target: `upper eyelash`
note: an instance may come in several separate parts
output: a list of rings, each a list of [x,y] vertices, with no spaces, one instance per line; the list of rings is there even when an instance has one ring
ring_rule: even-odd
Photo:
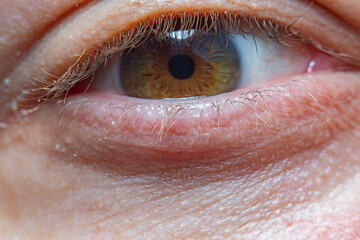
[[[106,64],[108,60],[113,54],[138,47],[142,43],[151,36],[162,39],[166,38],[166,34],[176,30],[194,30],[200,33],[205,33],[208,31],[224,31],[226,35],[239,34],[243,35],[248,34],[254,34],[255,31],[267,38],[284,45],[289,46],[289,40],[299,40],[305,42],[305,39],[301,38],[300,31],[293,30],[291,27],[296,21],[289,25],[284,27],[277,23],[264,19],[248,16],[242,16],[236,12],[226,11],[207,10],[205,11],[181,12],[164,14],[158,17],[148,18],[144,21],[134,24],[126,30],[122,31],[116,35],[108,42],[95,50],[93,54],[86,54],[86,50],[79,56],[77,61],[69,67],[67,71],[60,77],[48,76],[53,80],[47,81],[38,81],[35,79],[35,88],[22,94],[25,101],[29,99],[37,99],[37,103],[48,103],[63,97],[65,102],[68,93],[76,84],[92,76],[98,68]]]

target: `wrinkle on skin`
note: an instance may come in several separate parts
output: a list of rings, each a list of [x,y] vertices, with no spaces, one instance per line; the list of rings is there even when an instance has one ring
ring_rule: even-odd
[[[61,1],[45,0],[2,0],[0,4],[0,59],[10,56],[12,57],[3,62],[0,66],[0,79],[4,78],[13,68],[16,64],[25,55],[23,55],[28,49],[51,25],[56,24],[56,22],[63,14],[67,12],[73,7],[87,0],[65,0]]]
[[[358,0],[348,0],[344,1],[338,0],[315,0],[317,3],[332,11],[332,12],[346,21],[356,29],[359,30],[360,28],[360,20],[357,15],[359,14],[360,10],[360,5]]]
[[[15,154],[10,147],[3,145],[0,150],[3,157],[0,167],[2,175],[0,201],[8,198],[9,204],[0,204],[0,223],[12,219],[15,226],[23,226],[24,228],[15,228],[18,236],[34,236],[38,238],[73,239],[144,238],[158,239],[157,233],[164,238],[183,238],[191,236],[196,238],[216,236],[220,238],[231,237],[254,239],[269,239],[270,235],[277,239],[288,239],[289,235],[303,239],[323,232],[330,235],[332,229],[338,229],[336,223],[342,222],[350,237],[356,234],[357,219],[351,206],[359,206],[360,193],[352,190],[357,187],[352,185],[358,177],[359,164],[357,157],[360,153],[357,146],[357,138],[351,131],[340,134],[323,148],[317,149],[310,149],[282,162],[268,167],[259,172],[240,178],[241,168],[219,164],[211,165],[199,165],[191,168],[177,169],[168,168],[157,174],[121,175],[106,170],[106,166],[100,166],[104,171],[81,164],[79,159],[90,151],[86,147],[76,156],[66,157],[67,161],[62,161],[61,149],[56,150],[56,134],[51,133],[51,127],[46,124],[47,115],[39,114],[37,118],[32,118],[22,123],[26,126],[11,132],[18,140],[8,142],[17,150]],[[73,155],[71,144],[67,149],[66,155]],[[327,213],[328,206],[336,206],[331,213]],[[348,156],[346,162],[340,161],[343,155]],[[225,177],[228,172],[233,172],[232,178]],[[351,141],[344,146],[343,139]],[[17,201],[12,201],[11,196],[16,196]],[[27,139],[35,139],[29,144]],[[102,148],[98,148],[100,158]],[[23,154],[30,157],[24,159]],[[359,134],[359,127],[355,131]],[[7,193],[11,189],[12,195]]]
[[[282,145],[280,140],[269,136],[265,130],[273,125],[260,122],[258,134],[251,134],[254,146],[259,142],[256,138],[268,138],[268,147],[257,161],[239,162],[239,156],[230,151],[227,156],[232,162],[217,161],[202,163],[183,164],[180,153],[186,152],[186,146],[178,144],[180,152],[172,151],[167,157],[177,159],[178,165],[157,161],[157,165],[149,166],[139,158],[138,166],[129,158],[123,165],[105,164],[101,161],[124,157],[119,149],[112,148],[108,140],[120,140],[119,132],[103,125],[95,132],[95,124],[85,130],[77,127],[78,122],[69,118],[62,119],[58,111],[59,105],[51,105],[32,114],[7,122],[7,127],[0,129],[0,239],[146,239],[225,238],[258,240],[279,239],[359,239],[360,193],[359,189],[360,179],[360,120],[359,71],[330,73],[325,71],[322,80],[330,89],[317,85],[320,90],[336,93],[317,97],[316,88],[309,87],[308,96],[300,103],[294,99],[294,105],[301,104],[301,113],[296,109],[290,113],[292,124],[279,128],[292,139]],[[62,47],[50,49],[50,44],[33,63],[35,67],[48,52],[50,59],[64,55]],[[310,133],[317,136],[304,143],[298,142],[309,127],[315,129]],[[166,141],[175,134],[170,129],[178,127],[175,122],[162,140],[162,150],[166,151]],[[68,47],[80,46],[90,36],[83,33],[75,36],[83,39],[72,42]],[[285,146],[295,153],[278,159],[276,155]],[[244,155],[240,157],[257,160],[259,146],[248,156]],[[17,52],[15,47],[6,55],[0,55],[1,63]],[[208,145],[195,142],[190,146],[201,148],[205,152]],[[315,118],[300,128],[292,128],[302,124],[298,119],[310,119]],[[70,109],[69,114],[81,115],[84,109]],[[292,148],[297,144],[314,145],[301,150]],[[332,131],[320,131],[319,120]],[[337,87],[331,84],[335,81],[350,82]],[[44,36],[49,41],[56,35],[56,31]],[[55,4],[70,4],[70,1],[51,1]],[[270,116],[276,121],[277,112],[285,114],[280,109]],[[17,82],[27,82],[26,74],[21,77]],[[144,149],[137,149],[137,155],[145,154]],[[72,32],[80,31],[80,25],[76,25]],[[97,6],[104,6],[112,0],[104,1]],[[61,26],[54,27],[59,29],[66,26],[66,18]],[[246,2],[250,8],[256,9],[256,5]],[[133,1],[138,8],[140,3],[149,1]],[[7,1],[10,6],[20,1]],[[320,109],[313,108],[320,101]],[[41,15],[28,17],[41,19]],[[109,129],[113,131],[113,136],[108,135]],[[295,2],[283,0],[277,3]],[[233,141],[235,148],[242,149]],[[266,165],[255,166],[263,161]],[[11,24],[19,23],[14,18]],[[51,59],[46,64],[55,64]],[[224,157],[219,150],[217,156]],[[266,0],[257,3],[271,3]],[[69,22],[76,19],[69,16]],[[222,114],[222,122],[227,118]],[[360,15],[353,16],[360,20]],[[22,66],[17,66],[20,73]]]

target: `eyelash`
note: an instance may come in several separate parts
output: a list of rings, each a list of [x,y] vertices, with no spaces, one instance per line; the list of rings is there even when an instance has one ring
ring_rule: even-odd
[[[206,11],[183,12],[164,14],[158,17],[148,18],[142,22],[133,24],[129,29],[120,32],[116,35],[108,42],[95,50],[93,54],[87,54],[85,49],[75,63],[71,65],[65,73],[59,79],[52,76],[53,80],[46,84],[43,82],[36,82],[37,87],[23,94],[23,98],[29,102],[33,99],[37,99],[38,104],[43,104],[55,101],[64,98],[65,101],[70,90],[78,83],[88,79],[102,66],[107,64],[107,62],[114,54],[128,51],[139,46],[147,39],[152,36],[162,39],[168,38],[166,34],[176,30],[194,30],[200,34],[210,31],[224,31],[229,38],[234,34],[241,34],[244,38],[246,34],[254,35],[256,33],[277,43],[290,47],[292,41],[308,42],[301,37],[300,31],[293,30],[291,27],[296,21],[289,25],[284,27],[272,21],[248,16],[242,16],[234,12],[210,10]],[[88,89],[92,81],[91,80],[84,92]],[[254,39],[256,45],[255,37]]]

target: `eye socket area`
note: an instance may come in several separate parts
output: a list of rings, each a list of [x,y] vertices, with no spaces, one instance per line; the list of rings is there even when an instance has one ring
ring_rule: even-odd
[[[219,122],[223,121],[225,117],[216,117],[215,115],[220,113],[219,109],[220,109],[222,105],[229,105],[229,103],[232,107],[234,102],[244,107],[246,116],[256,116],[252,121],[262,124],[263,126],[270,127],[267,119],[258,114],[259,111],[265,114],[266,105],[260,105],[250,97],[250,98],[244,93],[248,92],[251,95],[258,95],[258,98],[263,98],[263,90],[273,92],[271,89],[257,89],[245,88],[240,91],[235,92],[241,96],[227,95],[222,95],[223,99],[219,99],[218,97],[212,98],[213,102],[203,101],[197,102],[193,105],[188,102],[183,103],[182,101],[170,104],[163,104],[164,108],[159,108],[159,102],[156,103],[138,100],[134,102],[124,101],[123,97],[112,94],[104,94],[104,92],[98,92],[99,94],[90,91],[87,95],[77,95],[70,99],[69,106],[75,103],[78,107],[74,109],[70,107],[65,109],[67,109],[74,111],[70,116],[77,115],[79,110],[84,103],[94,104],[95,103],[103,103],[100,108],[103,109],[113,109],[113,107],[120,110],[122,113],[114,117],[110,114],[108,124],[114,125],[121,129],[118,125],[120,120],[129,113],[128,108],[137,109],[138,113],[142,111],[136,108],[139,106],[144,109],[151,109],[143,115],[153,116],[149,118],[146,118],[138,116],[134,119],[129,118],[129,123],[122,125],[125,126],[133,126],[133,122],[142,122],[147,130],[133,139],[135,142],[140,138],[149,135],[156,146],[158,139],[162,139],[163,119],[168,119],[167,114],[175,109],[176,109],[175,113],[177,114],[185,109],[185,117],[177,118],[175,122],[184,122],[181,118],[194,119],[190,122],[191,126],[186,124],[183,126],[177,127],[174,122],[170,127],[174,129],[179,129],[180,133],[176,130],[173,136],[181,135],[186,135],[193,137],[194,133],[198,132],[195,127],[195,122],[200,125],[200,120],[206,110],[199,111],[200,107],[197,106],[210,106],[211,110],[209,110],[210,121],[204,125],[205,126],[203,133],[208,135],[208,131],[212,129],[220,128],[221,124]],[[103,113],[103,116],[98,119],[98,115],[94,116],[90,122],[92,124],[103,121],[101,120],[107,117],[107,113],[102,111],[98,111]],[[253,112],[253,104],[257,105],[260,108]],[[155,133],[160,125],[160,134],[153,134]],[[96,112],[97,110],[93,109],[89,114]],[[172,132],[170,130],[166,130],[167,134]],[[97,98],[96,96],[101,96],[101,98]],[[195,109],[193,112],[187,110],[191,110]],[[190,115],[186,114],[190,112],[192,113]],[[100,126],[106,127],[99,123]],[[237,121],[232,121],[237,124]],[[133,129],[138,129],[138,126]],[[81,99],[77,98],[81,96]]]
[[[265,118],[258,114],[259,111],[265,113],[265,106],[261,106],[257,111],[251,111],[253,107],[253,104],[257,105],[257,102],[253,100],[247,96],[242,95],[247,92],[257,95],[259,98],[263,98],[261,94],[259,95],[258,89],[250,89],[246,88],[242,90],[237,92],[240,96],[231,95],[232,97],[228,95],[223,95],[220,97],[224,97],[221,101],[216,97],[210,99],[214,100],[212,102],[204,101],[195,103],[195,107],[187,102],[183,103],[182,101],[176,103],[168,104],[164,104],[164,108],[159,108],[159,102],[153,103],[155,102],[142,101],[138,100],[134,102],[130,102],[124,101],[123,102],[124,98],[120,96],[116,96],[113,94],[104,94],[104,92],[98,94],[94,92],[91,92],[87,95],[78,95],[73,98],[69,99],[69,108],[65,108],[74,112],[72,113],[66,112],[71,116],[76,116],[84,103],[94,104],[95,103],[102,103],[105,105],[101,105],[100,109],[113,109],[113,107],[121,110],[121,115],[118,111],[118,115],[114,117],[110,114],[108,119],[111,119],[111,122],[107,121],[108,124],[112,124],[116,126],[120,129],[119,125],[119,119],[123,121],[125,114],[129,113],[128,109],[138,109],[136,108],[139,104],[141,108],[149,109],[152,111],[145,112],[145,115],[153,116],[153,118],[142,118],[138,115],[135,120],[130,118],[129,123],[122,126],[136,126],[133,122],[141,123],[142,122],[148,131],[144,131],[144,134],[136,136],[133,139],[134,142],[140,138],[146,136],[150,136],[155,145],[157,144],[159,136],[163,136],[162,133],[163,119],[167,119],[166,115],[174,109],[178,109],[174,112],[177,114],[182,111],[186,109],[185,113],[189,113],[188,109],[196,109],[190,114],[195,114],[190,116],[186,114],[179,119],[177,117],[175,122],[183,122],[182,118],[186,118],[193,119],[191,122],[191,127],[187,127],[190,126],[186,124],[183,126],[177,127],[174,122],[172,125],[173,129],[180,129],[180,134],[176,130],[173,136],[181,135],[187,135],[193,137],[197,131],[195,127],[195,122],[201,126],[199,118],[201,118],[206,110],[198,110],[202,108],[196,107],[197,106],[211,106],[211,110],[209,110],[210,121],[206,124],[203,133],[207,135],[209,130],[219,128],[220,124],[217,122],[221,122],[224,118],[221,116],[221,121],[215,115],[219,114],[219,106],[225,105],[228,106],[235,102],[244,107],[240,109],[246,109],[246,113],[243,113],[247,116],[257,116],[252,121],[262,124],[268,128],[268,122]],[[105,128],[100,122],[107,117],[107,113],[102,111],[98,111],[103,113],[103,116],[99,118],[97,114],[92,118],[88,118],[91,124],[95,124],[96,123]],[[159,126],[161,134],[152,134],[157,131]],[[77,63],[81,60],[77,55],[78,62],[77,60],[73,66],[77,67],[76,63]],[[93,107],[92,111],[88,114],[98,112]],[[74,109],[70,105],[77,105],[78,107]],[[167,134],[172,132],[170,130],[166,130]],[[181,108],[175,108],[175,106],[179,106]],[[83,98],[81,99],[77,98],[80,96]],[[85,54],[79,56],[87,56]],[[95,96],[103,96],[100,98]],[[237,120],[233,122],[237,124]],[[85,111],[81,111],[82,113],[87,112]],[[136,130],[138,127],[133,128]],[[57,90],[56,86],[54,89]],[[272,92],[271,88],[269,91]],[[245,99],[246,103],[243,102]],[[185,131],[188,129],[190,131]],[[191,141],[187,143],[190,144]],[[280,82],[283,80],[279,80]],[[117,101],[121,99],[121,101]],[[139,112],[139,108],[137,111]],[[96,106],[97,104],[93,105]],[[51,35],[50,38],[51,41]]]
[[[321,91],[316,94],[312,91],[318,88],[335,90],[334,86],[325,86],[324,76],[345,65],[309,46],[301,43],[292,48],[288,48],[260,38],[258,41],[240,36],[244,41],[253,44],[249,47],[245,46],[246,50],[251,49],[256,57],[260,51],[263,62],[258,64],[251,60],[247,61],[254,64],[253,72],[246,74],[258,73],[261,66],[272,60],[276,63],[277,58],[267,59],[266,56],[276,53],[280,56],[289,56],[281,62],[288,63],[280,69],[287,71],[285,75],[280,71],[274,71],[273,80],[266,71],[262,80],[233,91],[206,98],[195,98],[184,99],[180,98],[156,100],[128,97],[119,85],[121,55],[115,55],[101,71],[92,78],[92,85],[85,94],[81,93],[70,98],[71,102],[65,112],[74,111],[70,116],[75,116],[78,124],[83,125],[95,126],[100,129],[106,129],[106,136],[113,136],[114,146],[131,146],[129,154],[145,161],[156,159],[165,161],[174,160],[181,160],[186,152],[195,153],[210,161],[212,157],[205,153],[209,149],[216,151],[229,152],[236,148],[233,143],[244,137],[242,144],[244,152],[238,153],[240,155],[253,151],[255,139],[261,144],[272,138],[276,139],[288,128],[294,127],[292,120],[297,122],[301,125],[317,117],[321,112],[316,112],[311,111],[310,118],[305,113],[316,105],[320,101],[324,106],[330,104],[327,98],[330,91]],[[307,144],[312,142],[310,136],[315,130],[309,128],[303,139]],[[346,95],[355,96],[353,89],[346,89],[339,95],[339,99]],[[136,155],[139,149],[149,149],[148,157]],[[318,73],[319,79],[306,73],[316,72],[321,70],[326,70]],[[289,61],[290,57],[302,65],[293,65],[295,61]],[[299,149],[304,149],[310,145],[303,144]],[[293,143],[294,139],[289,138],[287,142]],[[307,102],[307,106],[304,110],[303,102]],[[170,152],[175,154],[169,159]],[[342,83],[335,81],[335,86]],[[320,124],[319,129],[326,127]],[[80,114],[77,109],[83,109]],[[325,138],[317,141],[324,142]],[[259,80],[257,76],[252,80]],[[262,134],[268,137],[261,138]],[[295,53],[300,53],[294,58]],[[264,51],[270,51],[263,55]],[[208,143],[211,138],[212,144]],[[191,159],[190,155],[186,158]]]
[[[253,129],[262,129],[261,133],[275,130],[282,132],[282,128],[277,129],[278,125],[291,125],[291,111],[295,114],[293,118],[299,120],[302,113],[303,102],[309,102],[307,107],[315,107],[318,101],[328,104],[327,96],[329,92],[320,91],[318,97],[312,90],[319,88],[335,90],[332,86],[325,88],[324,77],[342,67],[347,66],[342,63],[306,44],[298,43],[292,47],[288,47],[250,35],[256,39],[240,36],[234,37],[234,41],[244,41],[235,43],[243,46],[244,55],[254,55],[245,62],[255,65],[250,73],[243,74],[247,76],[259,73],[266,64],[276,63],[267,68],[261,79],[259,75],[253,76],[247,86],[238,86],[235,90],[209,97],[203,98],[146,99],[136,98],[128,96],[120,86],[121,58],[120,54],[114,56],[91,80],[92,86],[82,85],[87,88],[86,93],[81,91],[69,98],[70,102],[67,110],[74,111],[73,115],[82,124],[96,124],[98,128],[108,130],[110,135],[116,135],[120,133],[125,137],[116,138],[116,145],[130,145],[137,149],[147,147],[161,151],[186,152],[189,148],[196,152],[200,149],[217,149],[215,145],[228,146],[230,150],[234,148],[229,146],[230,142],[240,137],[237,133],[241,133],[249,141]],[[339,98],[347,94],[355,96],[351,89],[345,89]],[[320,81],[309,73],[319,71]],[[214,139],[214,145],[210,146],[206,139]],[[91,112],[85,110],[79,113],[77,109],[90,108]],[[276,65],[281,67],[275,67],[275,72],[267,71]],[[283,58],[279,65],[277,57]],[[256,63],[256,58],[261,58],[260,63]],[[256,139],[260,136],[255,133]],[[308,77],[312,80],[307,82]],[[221,134],[222,140],[218,139]]]
[[[158,102],[137,100],[130,103],[123,96],[96,93],[88,91],[89,95],[69,95],[66,108],[59,114],[63,104],[52,104],[34,113],[24,125],[32,126],[36,122],[38,127],[52,130],[42,132],[44,136],[53,136],[52,141],[43,141],[47,147],[38,146],[37,150],[51,149],[52,157],[59,156],[64,145],[69,152],[63,153],[70,162],[63,163],[61,158],[53,158],[50,167],[61,163],[70,167],[61,169],[69,174],[55,179],[53,170],[59,173],[59,168],[46,168],[48,181],[39,182],[42,186],[44,182],[54,191],[64,193],[63,183],[58,189],[55,184],[68,180],[70,187],[84,178],[74,170],[74,163],[80,163],[79,157],[83,159],[82,164],[88,164],[96,168],[88,179],[92,179],[94,184],[83,182],[87,195],[77,194],[78,205],[66,200],[61,206],[58,201],[53,203],[56,207],[67,205],[71,214],[78,213],[90,222],[94,219],[75,206],[83,206],[97,198],[103,199],[107,194],[103,191],[90,192],[89,187],[99,186],[96,182],[104,185],[102,171],[114,170],[116,176],[128,176],[138,172],[149,175],[159,183],[166,177],[185,187],[196,185],[205,178],[198,178],[203,172],[208,173],[209,182],[214,180],[214,172],[218,174],[220,181],[229,175],[230,181],[225,184],[217,184],[215,189],[204,188],[204,191],[195,193],[190,204],[199,208],[197,199],[213,190],[217,193],[227,186],[232,188],[234,176],[243,179],[247,183],[242,192],[258,193],[260,199],[264,199],[272,193],[265,192],[263,188],[254,188],[253,183],[269,176],[262,171],[264,168],[276,170],[277,162],[294,162],[289,157],[311,147],[326,145],[329,140],[326,136],[334,136],[339,131],[346,131],[350,125],[356,123],[352,106],[358,106],[354,92],[358,91],[355,78],[345,73],[312,73],[311,80],[324,83],[316,85],[309,82],[293,91],[288,91],[293,81],[300,82],[310,78],[301,75],[272,82],[272,86],[259,85],[257,89],[244,89],[236,94],[248,93],[242,98],[229,94],[221,96],[227,103],[220,101],[220,96],[192,103],[200,106],[192,110],[185,101],[178,102],[168,101],[167,108],[159,109]],[[284,190],[293,189],[294,196],[285,196],[286,200],[296,202],[307,193],[299,189],[304,185],[303,179],[308,179],[312,194],[314,187],[303,163],[303,157],[297,171],[291,171],[286,174],[291,181],[280,182],[274,181],[267,189],[278,189],[279,184],[289,186]],[[322,164],[314,164],[315,173],[323,173],[334,160],[325,156]],[[106,182],[106,187],[117,196],[125,194],[117,188],[114,192],[114,182],[122,186],[126,185],[112,179]],[[151,211],[153,204],[145,204],[144,212],[151,216],[167,215],[166,211]],[[119,206],[113,213],[121,213],[121,208],[126,209],[115,196],[111,200],[106,197],[109,206]],[[232,202],[234,206],[244,206],[244,199],[253,204],[245,195],[233,195],[239,202]],[[323,181],[330,182],[339,174],[339,169],[333,166],[333,175],[328,173]],[[20,179],[26,182],[32,165],[28,158],[29,169],[25,169],[25,174],[17,173]],[[108,216],[109,210],[98,205],[103,216]],[[131,194],[130,204],[144,187]],[[30,184],[23,188],[18,182],[19,189],[37,189]],[[162,193],[168,189],[161,185],[157,188]],[[176,201],[170,201],[171,210],[177,205]],[[113,220],[107,225],[117,227],[113,222],[122,222]],[[258,216],[258,211],[251,211],[252,216]],[[57,211],[50,211],[52,220]],[[5,170],[13,180],[12,171]],[[75,192],[69,192],[68,197],[73,198]],[[339,166],[345,166],[344,161],[339,161]],[[214,166],[214,171],[209,170],[208,165]],[[208,107],[202,112],[201,104]],[[136,116],[135,121],[131,120],[130,115]],[[186,169],[194,169],[189,175]],[[245,177],[253,172],[253,178]],[[139,141],[140,137],[148,138],[143,141]],[[151,170],[160,173],[151,175]],[[282,202],[277,206],[288,206]],[[29,150],[29,156],[36,152]],[[54,179],[61,181],[51,184]],[[279,83],[289,83],[281,87]],[[339,126],[344,126],[344,130],[339,130]],[[36,176],[42,176],[45,172],[41,172]],[[317,157],[312,163],[319,162]],[[215,162],[224,164],[210,165]],[[299,181],[298,175],[304,176]],[[141,105],[138,109],[133,105]],[[33,156],[34,163],[38,160]],[[226,200],[225,207],[229,206]],[[349,156],[353,154],[350,149]],[[184,183],[186,177],[189,181]],[[186,185],[191,181],[192,185]]]
[[[134,172],[149,170],[161,172],[166,167],[176,172],[181,167],[198,170],[191,172],[196,176],[203,172],[196,167],[216,162],[229,163],[228,168],[221,164],[217,165],[222,177],[231,170],[232,175],[243,176],[252,172],[276,165],[276,162],[296,154],[304,150],[322,143],[326,144],[329,140],[326,136],[333,136],[339,128],[332,128],[355,117],[344,109],[356,104],[356,80],[345,73],[317,73],[308,76],[300,75],[278,79],[270,84],[257,85],[257,89],[245,89],[209,98],[192,100],[191,104],[187,101],[166,101],[161,109],[158,101],[148,100],[126,100],[124,96],[113,94],[90,91],[84,95],[69,95],[66,106],[59,104],[54,104],[35,113],[51,131],[45,132],[57,137],[57,142],[71,143],[67,147],[68,151],[67,160],[76,161],[76,154],[80,155],[87,164],[100,166],[104,169],[113,169],[127,176]],[[55,150],[55,141],[48,144]],[[253,175],[261,177],[262,172]],[[295,174],[288,177],[295,179]],[[300,81],[304,85],[297,85]],[[190,178],[197,181],[200,179]],[[56,126],[51,127],[49,123]]]

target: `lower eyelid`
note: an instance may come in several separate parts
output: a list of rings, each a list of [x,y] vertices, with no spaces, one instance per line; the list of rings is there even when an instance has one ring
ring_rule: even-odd
[[[97,146],[97,149],[107,149],[109,153],[104,157],[104,161],[110,161],[115,165],[121,166],[121,162],[126,160],[123,156],[130,156],[134,161],[151,162],[155,159],[163,163],[188,159],[188,161],[216,161],[220,156],[213,156],[208,154],[209,150],[227,155],[232,151],[233,157],[241,158],[255,152],[259,154],[272,152],[277,154],[276,159],[280,159],[308,148],[323,144],[331,140],[331,136],[338,132],[345,131],[360,121],[357,117],[360,111],[357,107],[360,102],[358,94],[360,87],[358,79],[360,73],[352,72],[344,73],[326,72],[281,79],[276,83],[267,84],[256,91],[240,90],[216,96],[191,101],[175,102],[161,100],[161,106],[157,100],[136,100],[116,95],[89,93],[87,99],[75,97],[70,98],[68,104],[61,113],[62,124],[57,133],[60,139],[70,137],[75,152],[81,151],[82,145]],[[93,160],[92,154],[97,154],[95,149],[87,158]],[[72,129],[71,135],[62,128]],[[81,142],[81,146],[77,145],[76,142]]]

